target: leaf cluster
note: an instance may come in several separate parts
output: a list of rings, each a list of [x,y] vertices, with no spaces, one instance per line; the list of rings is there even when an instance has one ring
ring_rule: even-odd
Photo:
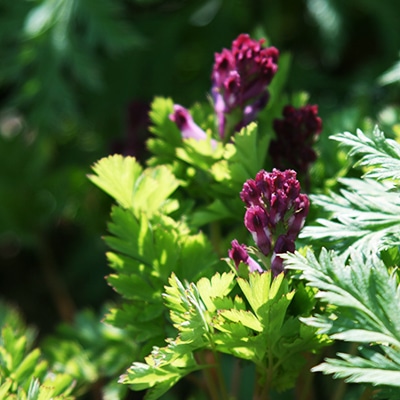
[[[349,133],[339,134],[331,137],[350,150],[348,155],[358,157],[355,166],[362,166],[365,172],[363,179],[351,178],[343,178],[338,181],[344,186],[339,195],[332,191],[328,194],[310,195],[312,203],[330,214],[330,218],[319,218],[316,222],[320,225],[306,227],[299,236],[320,245],[333,246],[336,250],[348,255],[350,246],[360,250],[375,252],[390,248],[400,244],[400,218],[400,202],[398,194],[398,171],[400,163],[400,145],[393,140],[385,138],[383,133],[376,127],[370,139],[359,130],[355,136]]]
[[[54,334],[46,338],[41,344],[42,351],[51,364],[54,371],[65,374],[73,378],[75,383],[74,394],[81,396],[96,387],[96,383],[100,381],[104,382],[101,391],[104,399],[123,398],[128,388],[117,384],[117,378],[130,364],[133,356],[138,353],[138,349],[129,332],[125,330],[116,328],[101,321],[102,313],[96,314],[88,309],[77,314],[72,324],[63,323],[58,326]]]
[[[74,385],[73,378],[66,374],[57,374],[50,369],[48,361],[42,356],[41,351],[37,348],[33,348],[33,331],[25,326],[18,313],[13,309],[1,303],[0,306],[1,323],[0,350],[0,398],[5,399],[36,400],[67,399],[72,399],[75,397],[70,396]]]
[[[135,362],[121,378],[121,382],[129,385],[136,390],[150,388],[145,399],[157,399],[180,379],[196,370],[214,367],[203,360],[204,352],[211,352],[216,362],[220,357],[219,353],[225,353],[255,363],[258,375],[258,386],[256,390],[274,389],[283,390],[292,387],[305,360],[300,355],[306,351],[313,351],[323,344],[323,338],[315,336],[315,329],[300,323],[298,319],[287,314],[295,293],[282,273],[273,280],[270,272],[250,274],[247,279],[236,277],[233,272],[217,274],[210,279],[202,277],[197,283],[183,283],[173,274],[170,279],[164,295],[166,305],[170,311],[170,318],[179,334],[173,339],[167,339],[167,347],[155,347],[149,356],[145,358],[146,363]]]
[[[150,348],[153,344],[161,342],[165,335],[166,321],[161,294],[170,274],[174,271],[185,279],[192,280],[202,275],[210,274],[218,261],[205,235],[201,233],[192,234],[185,223],[174,220],[166,215],[178,206],[177,201],[169,199],[170,194],[178,187],[179,182],[173,175],[168,166],[158,166],[144,170],[133,158],[114,155],[100,161],[93,167],[95,174],[90,177],[92,181],[113,197],[120,205],[113,207],[108,228],[110,235],[104,239],[112,251],[107,253],[107,259],[114,272],[107,277],[108,283],[125,299],[119,307],[110,309],[105,321],[117,327],[128,329],[136,343],[150,343]],[[148,348],[143,346],[141,352],[147,352]]]
[[[328,334],[332,339],[358,343],[359,355],[339,353],[337,359],[327,358],[325,362],[312,369],[352,382],[399,387],[400,365],[400,322],[398,310],[400,295],[399,279],[397,269],[390,273],[384,263],[374,253],[363,253],[353,249],[350,260],[347,264],[345,258],[323,249],[318,259],[310,250],[305,257],[298,253],[284,255],[286,268],[300,271],[299,278],[305,280],[310,285],[319,289],[316,297],[330,306],[325,312],[302,320],[308,325],[317,328],[320,334]]]
[[[103,71],[101,61],[104,53],[110,55],[142,45],[144,41],[143,36],[131,25],[124,21],[123,16],[124,7],[121,2],[105,1],[100,3],[89,0],[82,1],[56,0],[42,0],[44,1],[11,5],[1,20],[1,32],[4,37],[4,66],[0,75],[0,83],[13,87],[16,86],[20,89],[12,93],[10,104],[17,105],[19,109],[27,111],[29,119],[33,125],[46,131],[59,125],[61,120],[65,120],[66,116],[73,119],[83,119],[80,108],[79,92],[83,90],[92,90],[97,91],[101,88]]]

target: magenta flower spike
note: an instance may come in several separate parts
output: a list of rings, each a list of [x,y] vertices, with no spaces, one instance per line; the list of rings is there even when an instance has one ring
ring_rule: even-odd
[[[231,50],[223,49],[221,53],[216,53],[214,67],[211,75],[212,83],[212,93],[220,137],[224,139],[232,134],[231,130],[238,131],[255,119],[259,111],[266,106],[269,99],[268,85],[277,71],[277,64],[279,52],[275,47],[263,48],[262,44],[266,41],[262,39],[258,41],[252,39],[246,34],[241,34],[232,43]]]
[[[245,226],[252,235],[255,243],[261,252],[271,260],[270,266],[274,276],[283,271],[282,260],[277,254],[288,252],[293,252],[295,248],[295,240],[303,226],[309,210],[309,200],[307,195],[300,193],[301,188],[295,171],[291,170],[280,171],[274,168],[272,172],[259,171],[254,180],[250,179],[244,183],[240,196],[246,205],[246,211],[244,219]]]
[[[249,266],[249,271],[252,272],[258,271],[259,272],[263,272],[263,270],[259,264],[255,260],[250,257],[248,253],[245,245],[240,245],[236,239],[231,242],[232,248],[228,252],[229,257],[234,261],[236,268],[238,268],[241,261]]]

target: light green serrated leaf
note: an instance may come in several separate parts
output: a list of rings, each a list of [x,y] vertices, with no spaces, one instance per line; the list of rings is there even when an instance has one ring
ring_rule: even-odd
[[[224,151],[221,143],[219,142],[212,141],[210,136],[208,139],[200,141],[191,138],[183,140],[183,147],[176,148],[176,154],[178,158],[197,168],[204,169],[202,170],[208,171],[213,164],[222,157],[223,151]]]
[[[143,390],[152,387],[161,382],[169,381],[175,383],[179,379],[179,375],[176,371],[165,368],[153,368],[147,364],[136,362],[127,370],[126,374],[122,375],[119,380],[119,383],[128,384],[135,390]]]
[[[133,274],[128,276],[129,275],[118,274],[120,275],[112,274],[107,277],[107,282],[120,294],[127,299],[138,300],[143,300],[159,302],[161,301],[161,292],[160,287],[155,287],[145,280],[143,276]]]
[[[196,284],[199,291],[201,297],[207,307],[208,311],[212,312],[216,310],[215,298],[220,298],[225,297],[229,294],[236,283],[234,280],[235,275],[232,272],[220,274],[216,272],[211,279],[201,278]]]
[[[239,323],[246,327],[251,329],[257,332],[263,332],[263,327],[261,323],[253,313],[249,311],[239,310],[231,309],[233,310],[222,310],[220,313],[221,316],[235,323]]]
[[[238,219],[239,215],[241,218],[244,213],[244,209],[243,204],[237,197],[236,199],[230,198],[224,198],[222,199],[217,199],[209,205],[202,209],[196,210],[192,215],[190,221],[192,225],[197,226],[203,226],[212,222],[227,219]]]
[[[259,312],[261,308],[268,302],[269,296],[269,292],[271,284],[272,279],[272,275],[270,271],[262,274],[256,273],[249,274],[249,279],[248,281],[242,278],[237,279],[239,285],[250,305],[257,317],[261,318]]]
[[[175,206],[171,208],[171,204],[168,200],[169,196],[176,190],[179,185],[178,181],[167,166],[161,166],[150,169],[146,169],[135,184],[133,191],[133,209],[144,211],[150,215],[160,211],[174,211],[174,208],[178,205],[175,201]]]
[[[189,350],[189,354],[178,354],[170,345],[161,349],[155,348],[150,356],[146,357],[146,364],[136,362],[127,370],[125,374],[121,376],[119,382],[124,384],[128,384],[135,390],[151,389],[145,394],[145,399],[157,399],[168,390],[180,379],[186,375],[200,368]]]
[[[173,101],[169,98],[156,97],[151,104],[151,110],[149,114],[152,124],[149,130],[157,137],[147,140],[147,146],[154,156],[148,160],[148,165],[152,166],[172,163],[175,157],[176,149],[182,145],[182,138],[179,130],[173,122],[169,119],[169,115],[173,113]]]
[[[175,191],[179,184],[177,180],[167,166],[161,166],[143,170],[139,163],[132,157],[125,157],[116,154],[100,160],[92,167],[95,174],[89,175],[89,179],[100,188],[116,200],[123,208],[138,212],[139,211],[145,212],[150,215],[154,214],[164,207],[167,207],[169,211],[173,211],[177,204],[172,207],[168,202],[168,197]]]
[[[100,160],[92,167],[94,174],[88,176],[90,180],[114,199],[123,207],[127,209],[132,209],[133,204],[134,186],[143,170],[139,163],[132,157],[124,157],[121,155],[116,154]]]
[[[331,214],[330,219],[321,218],[317,220],[318,225],[305,227],[300,234],[300,238],[305,238],[312,242],[318,242],[319,246],[333,246],[348,257],[351,246],[363,252],[378,252],[400,244],[400,198],[398,194],[398,185],[400,177],[400,146],[396,141],[386,138],[383,133],[376,127],[371,137],[367,136],[359,129],[355,135],[347,132],[332,136],[332,139],[338,141],[340,145],[348,149],[350,155],[355,157],[355,166],[363,166],[365,171],[363,179],[341,179],[340,182],[344,187],[339,194],[331,193],[327,195],[311,195],[311,204],[320,207]]]
[[[233,137],[233,143],[229,143],[225,145],[225,149],[222,160],[213,165],[211,171],[216,181],[224,185],[228,188],[239,191],[245,181],[256,174],[259,170],[263,168],[268,148],[269,138],[265,136],[261,137],[258,134],[258,129],[256,123],[251,123],[245,127]]]
[[[151,231],[151,226],[146,216],[143,214],[137,219],[128,211],[118,207],[113,207],[111,216],[112,221],[108,226],[110,233],[114,236],[109,236],[105,237],[106,243],[113,249],[128,256],[137,261],[151,267],[151,263],[156,257],[154,250],[153,239]]]
[[[174,273],[169,280],[170,286],[166,286],[164,297],[166,306],[170,309],[170,317],[179,332],[180,341],[191,344],[195,348],[203,342],[210,332],[211,328],[207,310],[200,297],[199,292],[195,284],[182,284]]]

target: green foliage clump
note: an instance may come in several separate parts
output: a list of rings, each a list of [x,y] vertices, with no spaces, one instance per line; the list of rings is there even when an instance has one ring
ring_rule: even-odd
[[[308,285],[318,289],[317,297],[327,305],[326,311],[302,320],[308,325],[317,328],[320,334],[327,334],[331,339],[355,343],[359,355],[338,352],[338,358],[329,358],[313,369],[347,381],[374,385],[379,387],[378,396],[394,399],[400,395],[399,377],[400,371],[400,325],[398,309],[400,301],[400,291],[398,271],[394,267],[398,262],[399,229],[398,210],[399,202],[398,177],[392,167],[398,164],[400,155],[398,143],[385,137],[376,127],[370,139],[359,130],[355,136],[347,133],[332,137],[350,149],[349,154],[359,158],[354,166],[363,166],[365,173],[362,179],[349,179],[343,180],[350,190],[342,190],[340,196],[332,192],[329,196],[319,195],[314,197],[316,204],[331,212],[336,222],[326,219],[319,219],[320,226],[310,226],[302,234],[313,242],[319,243],[328,238],[336,253],[322,249],[318,259],[310,249],[305,257],[298,253],[284,255],[286,267],[300,272],[298,278],[306,281]],[[391,390],[386,390],[385,386],[391,386]]]
[[[398,98],[400,36],[392,34],[398,27],[399,1],[389,0],[384,4],[363,0],[351,4],[321,0],[292,1],[284,8],[256,0],[247,2],[143,0],[40,0],[32,2],[7,1],[0,5],[1,68],[0,77],[0,255],[3,276],[18,281],[18,294],[5,278],[6,296],[25,302],[46,325],[39,342],[34,331],[23,323],[18,313],[0,302],[0,398],[33,400],[87,398],[121,399],[129,396],[128,390],[146,390],[145,398],[237,399],[330,398],[350,400],[358,397],[396,400],[400,397],[399,244],[400,114]],[[302,88],[307,86],[324,119],[324,131],[315,147],[319,156],[307,177],[298,177],[311,199],[311,211],[294,254],[284,254],[286,271],[274,278],[270,271],[249,273],[247,264],[223,260],[234,237],[250,245],[252,238],[243,226],[244,205],[239,196],[243,183],[262,169],[271,170],[274,166],[268,155],[269,142],[274,139],[273,120],[281,118],[284,105],[304,106],[309,98]],[[159,96],[164,92],[183,105],[198,100],[208,88],[212,54],[225,46],[240,31],[250,31],[257,37],[265,36],[264,27],[268,27],[269,40],[281,49],[292,48],[292,54],[281,53],[278,71],[268,88],[270,99],[255,121],[221,141],[211,99],[189,107],[194,120],[206,134],[207,140],[184,139],[170,117],[175,101]],[[99,238],[108,206],[84,177],[91,162],[99,158],[89,179],[114,200],[104,242],[110,248],[105,257]],[[139,132],[132,119],[147,115],[136,115],[136,102],[146,107],[157,93],[149,109],[150,129]],[[114,292],[105,294],[100,267],[108,262],[111,271],[105,279]],[[31,302],[21,282],[24,276],[35,277],[27,283],[40,299]],[[334,394],[335,382],[308,373],[309,368],[353,385],[338,384]],[[98,307],[107,300],[101,312],[80,311],[85,300]],[[249,255],[266,264],[261,253],[248,245]],[[140,154],[141,135],[152,134]],[[137,156],[105,155],[116,151]],[[93,286],[92,277],[101,277]]]
[[[55,374],[49,367],[49,362],[43,357],[39,348],[33,348],[34,333],[32,329],[27,328],[17,312],[13,309],[2,303],[0,305],[0,314],[1,318],[0,323],[1,330],[0,343],[0,398],[5,399],[31,400],[72,399],[71,393],[74,386],[74,382],[72,377],[66,374]]]
[[[121,378],[121,382],[129,385],[136,390],[150,388],[145,399],[157,399],[182,377],[197,370],[214,367],[204,363],[205,352],[209,351],[213,354],[214,362],[218,362],[219,353],[227,354],[253,362],[256,366],[258,383],[256,390],[264,394],[272,388],[282,390],[292,387],[305,360],[299,354],[311,350],[316,350],[324,338],[315,336],[315,330],[304,325],[295,317],[286,314],[295,293],[290,287],[283,274],[272,280],[271,272],[260,274],[250,274],[247,279],[235,277],[233,272],[216,274],[211,279],[201,278],[198,282],[185,285],[173,274],[170,279],[164,295],[166,305],[170,312],[170,318],[178,332],[178,337],[167,339],[168,346],[161,348],[155,347],[146,360],[146,364],[135,362]],[[228,394],[223,391],[211,394],[213,398],[227,398]],[[216,365],[218,379],[222,380],[222,373]]]
[[[107,277],[109,283],[125,300],[119,307],[110,309],[105,321],[119,328],[129,329],[136,342],[142,346],[141,352],[147,351],[145,345],[151,339],[157,343],[164,339],[166,324],[161,294],[170,274],[174,271],[185,279],[192,280],[204,274],[210,274],[218,261],[205,235],[201,233],[192,234],[184,221],[176,221],[167,215],[177,208],[178,201],[168,198],[180,184],[166,165],[145,170],[132,158],[126,158],[116,155],[99,161],[94,167],[95,175],[91,176],[92,181],[109,193],[120,205],[113,207],[109,229],[110,235],[104,239],[113,251],[107,254],[108,261],[115,272]]]

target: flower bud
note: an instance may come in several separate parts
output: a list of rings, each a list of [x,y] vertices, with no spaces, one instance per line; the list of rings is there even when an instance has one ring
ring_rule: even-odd
[[[193,119],[188,110],[180,105],[176,104],[174,106],[174,112],[169,117],[171,121],[175,122],[178,128],[181,132],[184,139],[191,138],[198,140],[205,140],[207,137],[206,133],[195,123]]]
[[[249,271],[252,272],[258,271],[259,272],[263,272],[263,270],[259,264],[248,255],[247,250],[245,245],[240,245],[236,239],[231,242],[232,248],[228,252],[229,257],[234,261],[236,268],[238,268],[241,261],[249,266]]]

